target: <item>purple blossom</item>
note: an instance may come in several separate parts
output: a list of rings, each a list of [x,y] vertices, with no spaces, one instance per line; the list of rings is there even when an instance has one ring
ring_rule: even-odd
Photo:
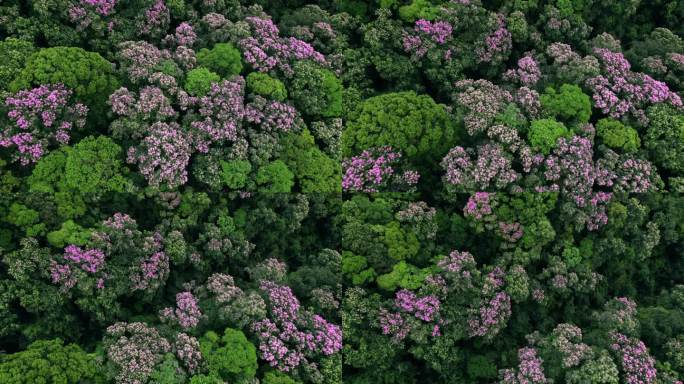
[[[437,265],[445,271],[465,278],[471,278],[471,269],[475,269],[476,265],[473,255],[466,251],[462,252],[454,250],[445,258],[439,261]]]
[[[105,255],[100,249],[94,249],[84,250],[77,246],[73,245],[70,245],[65,248],[64,259],[80,266],[80,268],[89,273],[95,273],[104,266],[105,260],[104,262]]]
[[[469,135],[475,135],[478,133],[486,131],[489,126],[493,125],[494,118],[507,107],[506,106],[513,101],[513,97],[509,92],[502,89],[487,80],[481,79],[476,81],[472,80],[463,80],[459,81],[454,84],[457,93],[454,97],[457,107],[461,108],[465,111],[464,122]]]
[[[670,91],[666,84],[656,80],[645,74],[632,72],[630,63],[624,57],[622,53],[614,52],[604,48],[595,48],[594,53],[602,64],[605,75],[600,75],[587,80],[587,85],[594,90],[593,99],[596,107],[602,110],[602,112],[614,118],[620,118],[630,112],[641,124],[645,125],[649,122],[645,115],[644,108],[651,104],[667,102],[676,107],[682,108],[682,101],[676,93]]]
[[[171,53],[167,50],[161,50],[149,43],[144,41],[127,41],[120,45],[118,55],[120,58],[120,64],[122,68],[128,76],[131,81],[135,83],[148,79],[156,70],[157,65],[163,61],[171,58]],[[163,2],[160,0],[162,6]]]
[[[202,313],[199,307],[198,302],[194,295],[190,292],[187,291],[176,294],[176,306],[175,310],[172,308],[166,308],[159,312],[162,320],[177,322],[183,329],[188,329],[196,327],[199,323]]]
[[[518,364],[517,374],[515,369],[506,369],[501,372],[502,377],[501,384],[539,384],[548,383],[542,367],[543,360],[537,356],[537,351],[533,348],[522,348],[518,350],[519,366]]]
[[[164,32],[170,22],[170,13],[168,8],[165,4],[164,0],[157,0],[152,6],[145,11],[145,16],[143,19],[143,24],[140,29],[142,34],[155,36]]]
[[[605,206],[613,196],[609,193],[593,191],[594,185],[605,186],[612,186],[614,176],[603,167],[594,164],[592,143],[589,139],[577,136],[570,139],[564,138],[559,138],[558,143],[552,154],[544,162],[545,167],[544,178],[552,184],[545,189],[551,191],[560,189],[561,193],[571,199],[579,209],[585,210],[586,215],[584,220],[590,230],[596,229],[607,222],[607,216],[605,212]]]
[[[309,44],[301,40],[292,37],[288,39],[279,37],[279,32],[278,27],[269,19],[267,19],[251,16],[245,19],[250,28],[252,35],[248,37],[241,39],[238,44],[242,48],[244,60],[258,71],[267,72],[273,69],[277,68],[288,74],[292,74],[291,61],[296,60],[311,59],[321,64],[326,65],[326,60],[324,56],[318,52]]]
[[[176,43],[180,46],[192,46],[195,41],[197,36],[193,29],[191,25],[185,22],[183,22],[176,28],[175,33],[175,39]]]
[[[244,294],[243,291],[235,285],[233,277],[225,274],[215,273],[210,276],[207,281],[207,289],[215,295],[217,302],[222,304],[230,302]]]
[[[373,192],[377,192],[379,186],[387,184],[388,180],[394,173],[393,163],[401,157],[401,154],[392,150],[391,147],[383,147],[373,151],[365,150],[359,155],[343,161],[342,166],[343,170],[342,187],[343,191]]]
[[[272,306],[272,310],[277,319],[281,321],[293,321],[297,319],[297,314],[301,305],[298,300],[294,295],[289,287],[285,286],[281,286],[269,281],[262,281],[260,288],[267,293],[270,302]]]
[[[260,288],[267,295],[271,318],[264,318],[251,324],[252,328],[259,340],[259,351],[261,356],[271,366],[283,371],[288,372],[307,362],[308,358],[319,354],[328,356],[338,352],[342,347],[342,335],[340,327],[330,323],[320,316],[301,309],[298,300],[293,294],[289,287],[279,285],[269,281],[262,281]]]
[[[409,324],[404,319],[400,313],[396,313],[390,312],[385,309],[381,309],[379,313],[379,322],[381,329],[383,335],[392,335],[393,339],[398,342],[404,339],[409,333],[411,329]]]
[[[383,334],[392,336],[395,341],[401,341],[410,333],[412,329],[420,324],[425,324],[429,326],[433,337],[440,336],[438,315],[439,317],[440,303],[439,298],[433,295],[428,295],[419,297],[414,293],[408,290],[402,289],[395,294],[394,306],[397,312],[390,312],[385,309],[380,309],[378,320]],[[415,320],[419,320],[418,324]]]
[[[116,5],[117,0],[80,0],[81,5],[87,5],[93,7],[97,13],[103,16],[108,16],[112,11]]]
[[[182,333],[177,333],[174,345],[175,352],[179,359],[188,370],[191,373],[195,373],[200,370],[203,358],[200,349],[200,345],[198,341],[195,337]]]
[[[504,74],[504,78],[511,80],[519,81],[524,86],[534,86],[541,77],[541,72],[536,61],[535,61],[533,57],[528,55],[518,60],[518,68],[509,70]]]
[[[420,19],[415,22],[415,32],[421,32],[427,35],[435,42],[439,44],[445,44],[447,39],[451,36],[453,30],[452,25],[444,21],[440,21],[432,22],[424,19]]]
[[[463,210],[465,217],[472,217],[476,220],[480,220],[484,217],[492,214],[492,209],[490,205],[490,194],[486,192],[477,192],[473,195],[471,195]]]
[[[475,311],[474,315],[468,320],[469,328],[471,336],[483,336],[490,338],[498,334],[505,325],[511,314],[511,303],[509,295],[504,292],[499,292],[481,307]]]
[[[200,99],[198,112],[201,119],[191,123],[191,128],[196,131],[194,144],[197,150],[204,153],[208,152],[210,144],[225,141],[236,141],[238,137],[238,131],[245,115],[244,96],[244,80],[241,76],[231,80],[224,80],[219,83],[213,83],[208,94]]]
[[[180,130],[180,126],[176,123],[169,123],[157,122],[150,127],[149,134],[138,147],[130,147],[128,154],[128,162],[139,164],[140,171],[152,186],[158,186],[163,183],[172,188],[184,184],[187,180],[187,166],[190,160],[191,148],[191,142],[187,135]]]
[[[561,353],[563,361],[563,367],[570,368],[579,365],[582,360],[590,356],[591,356],[591,347],[581,342],[582,340],[582,330],[578,327],[571,324],[560,324],[554,329],[552,343],[553,347]]]
[[[519,223],[513,223],[499,222],[499,226],[498,229],[500,234],[504,240],[511,242],[515,242],[523,236],[524,232],[522,225]]]
[[[140,271],[132,276],[133,288],[135,290],[145,290],[151,287],[158,287],[165,281],[169,273],[169,257],[162,251],[153,253],[147,260],[143,260],[140,265]]]
[[[116,368],[116,382],[124,384],[137,384],[146,382],[153,371],[155,366],[162,361],[165,354],[171,351],[171,344],[161,336],[157,330],[139,322],[129,323],[118,322],[107,328],[104,344],[107,358]]]
[[[612,340],[611,349],[618,353],[622,366],[625,382],[628,384],[651,384],[656,382],[657,371],[655,367],[655,359],[651,357],[644,343],[638,339],[630,338],[620,333],[613,333]]]
[[[512,36],[505,26],[505,19],[503,15],[497,15],[498,21],[497,19],[498,28],[486,37],[481,47],[476,48],[475,52],[479,62],[492,62],[501,61],[506,58],[512,47]]]
[[[475,162],[472,161],[468,152],[463,148],[458,146],[451,149],[441,162],[442,167],[447,171],[444,178],[447,183],[453,186],[458,190],[488,189],[492,186],[498,189],[504,188],[518,179],[518,175],[512,168],[512,162],[510,157],[499,144],[486,144],[477,148],[477,158]]]
[[[33,89],[20,91],[13,95],[6,98],[5,104],[8,108],[7,116],[13,123],[0,132],[0,147],[6,147],[16,146],[18,152],[15,156],[23,166],[41,159],[51,141],[57,144],[67,144],[71,138],[69,134],[73,127],[81,128],[85,126],[88,109],[84,104],[70,102],[72,92],[62,84],[42,85]]]

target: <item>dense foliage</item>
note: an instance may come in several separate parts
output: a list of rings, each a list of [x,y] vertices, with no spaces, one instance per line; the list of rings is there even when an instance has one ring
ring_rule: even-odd
[[[106,384],[363,384],[456,383],[479,384],[680,384],[684,383],[684,70],[684,1],[668,0],[6,0],[0,2],[0,383]]]

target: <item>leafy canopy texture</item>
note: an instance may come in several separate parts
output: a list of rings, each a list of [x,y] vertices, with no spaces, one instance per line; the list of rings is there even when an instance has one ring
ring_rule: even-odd
[[[684,7],[683,0],[0,0],[0,384],[684,384]]]

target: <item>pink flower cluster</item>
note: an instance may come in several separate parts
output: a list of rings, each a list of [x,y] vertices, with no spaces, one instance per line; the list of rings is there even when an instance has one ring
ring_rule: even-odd
[[[479,62],[493,62],[502,61],[506,58],[512,47],[512,36],[505,26],[505,19],[503,15],[498,15],[498,21],[497,19],[498,28],[485,38],[483,46],[476,49],[476,53]]]
[[[652,176],[655,172],[650,162],[644,160],[628,158],[620,163],[616,172],[618,175],[615,186],[615,191],[625,191],[635,193],[642,193],[651,191],[654,187],[651,180]]]
[[[431,239],[435,237],[438,229],[435,219],[436,213],[436,209],[421,201],[409,203],[407,208],[397,212],[396,217],[400,222],[409,224],[414,229],[415,233],[423,235],[424,238]]]
[[[517,241],[523,236],[524,232],[523,226],[519,223],[513,223],[499,222],[499,225],[498,229],[499,233],[503,239],[507,241],[512,243]]]
[[[73,245],[70,245],[65,248],[64,259],[77,265],[86,272],[95,273],[103,267],[105,262],[104,259],[105,257],[103,252],[97,249],[84,250],[77,246]]]
[[[541,77],[541,72],[537,63],[534,58],[528,55],[518,60],[518,68],[509,70],[503,74],[505,79],[519,81],[524,86],[532,86],[536,84]]]
[[[518,175],[512,168],[512,162],[510,157],[499,144],[485,144],[477,148],[477,159],[474,163],[470,157],[469,153],[463,147],[457,146],[451,149],[441,162],[442,167],[446,170],[445,181],[460,190],[471,191],[474,189],[484,190],[493,186],[497,189],[502,189],[518,179]]]
[[[444,21],[439,21],[433,22],[419,18],[415,23],[414,29],[417,35],[412,35],[405,33],[403,37],[403,46],[405,51],[412,54],[418,59],[422,57],[429,51],[434,48],[434,44],[440,45],[444,45],[451,36],[453,31],[452,25]]]
[[[128,76],[129,80],[135,83],[143,80],[147,80],[153,73],[157,72],[156,67],[164,60],[170,59],[172,55],[170,51],[166,50],[161,50],[155,46],[145,41],[128,41],[120,44],[118,55],[121,67]],[[160,0],[162,6],[164,2]]]
[[[233,141],[237,140],[239,127],[246,112],[244,104],[244,80],[241,76],[231,80],[224,80],[219,83],[213,83],[208,94],[200,99],[198,112],[202,119],[191,122],[191,128],[197,131],[194,145],[198,151],[204,153],[208,152],[210,143],[219,142],[225,140]]]
[[[165,32],[170,22],[170,12],[164,1],[165,0],[158,0],[146,10],[140,28],[141,33],[145,35],[150,35],[154,36],[159,35]]]
[[[464,278],[471,278],[471,270],[476,268],[476,263],[472,254],[466,251],[462,252],[454,250],[448,256],[437,263],[438,267],[449,273],[457,275]]]
[[[41,159],[46,150],[50,139],[59,144],[67,144],[70,139],[69,133],[74,126],[80,128],[85,125],[88,109],[85,105],[78,103],[69,103],[72,92],[62,84],[42,85],[33,89],[20,91],[4,100],[9,110],[7,115],[14,124],[6,127],[0,133],[0,147],[6,147],[16,146],[18,151],[17,158],[23,166]]]
[[[560,324],[554,329],[553,334],[552,345],[557,351],[561,353],[562,357],[563,367],[568,368],[579,365],[582,360],[591,355],[591,347],[581,342],[582,338],[582,330],[578,327],[571,324]]]
[[[243,295],[243,291],[235,285],[233,277],[226,274],[215,273],[210,276],[207,281],[207,289],[214,294],[218,303],[227,303]]]
[[[344,160],[342,164],[343,170],[342,187],[344,191],[353,191],[370,193],[379,191],[378,187],[382,185],[387,184],[388,180],[394,173],[393,163],[401,157],[400,153],[393,151],[391,147],[383,147],[375,150],[364,150],[360,155]]]
[[[471,217],[476,220],[480,220],[484,217],[492,214],[492,208],[490,205],[490,193],[486,192],[476,192],[475,194],[471,195],[463,210],[465,217]]]
[[[191,140],[181,129],[177,123],[171,123],[157,122],[150,127],[148,136],[136,147],[129,148],[127,160],[130,163],[137,163],[141,173],[151,185],[156,186],[165,184],[172,188],[184,184],[187,180],[187,166],[190,160],[191,150]]]
[[[80,4],[93,7],[97,13],[103,16],[108,16],[112,11],[116,5],[117,0],[80,0]]]
[[[619,354],[625,381],[628,384],[651,384],[656,382],[657,371],[655,367],[655,359],[651,357],[644,343],[640,340],[634,338],[630,338],[620,333],[613,333],[612,340],[611,349]]]
[[[298,120],[298,114],[295,108],[290,105],[276,101],[268,101],[258,95],[254,101],[246,106],[245,113],[245,120],[251,123],[260,124],[263,130],[269,132],[288,132],[296,128]]]
[[[605,113],[614,118],[620,118],[630,112],[641,124],[645,125],[649,122],[645,115],[644,108],[650,104],[667,102],[676,107],[682,107],[682,102],[679,96],[670,90],[664,82],[658,81],[645,74],[632,72],[630,64],[622,53],[614,52],[604,48],[595,48],[594,53],[602,64],[605,76],[600,75],[587,80],[587,85],[594,90],[593,99],[596,107],[601,109]]]
[[[393,341],[399,342],[407,337],[411,329],[411,324],[405,320],[401,313],[395,312],[391,312],[383,308],[379,310],[378,318],[379,324],[383,334],[386,335],[392,335]]]
[[[176,307],[175,309],[168,307],[160,311],[160,318],[165,321],[177,322],[182,328],[187,329],[196,327],[199,323],[202,313],[199,307],[198,302],[194,295],[190,292],[187,291],[176,294]]]
[[[133,117],[137,117],[148,120],[162,120],[176,116],[176,112],[171,105],[171,101],[167,98],[162,89],[154,86],[147,86],[142,88],[137,96],[126,88],[120,88],[111,94],[109,98],[109,103],[114,113],[120,116]]]
[[[185,22],[183,22],[176,28],[175,33],[175,41],[178,45],[182,46],[186,46],[190,47],[196,40],[197,36],[193,29],[191,25]]]
[[[601,186],[612,186],[612,176],[601,167],[595,165],[593,159],[593,148],[590,139],[576,136],[570,139],[560,138],[553,154],[547,157],[544,164],[546,168],[544,175],[545,180],[553,183],[546,190],[560,190],[564,194],[570,197],[578,208],[586,208],[588,215],[586,219],[587,227],[592,230],[597,228],[607,223],[607,216],[605,212],[605,205],[610,201],[612,194],[603,192],[593,192],[594,184]]]
[[[394,307],[399,312],[390,312],[384,308],[380,310],[378,320],[383,334],[392,336],[395,341],[401,341],[409,334],[413,326],[414,318],[428,324],[432,329],[431,335],[434,337],[441,336],[438,318],[440,306],[440,301],[438,297],[430,295],[419,297],[414,293],[407,290],[403,289],[395,293]]]
[[[543,360],[537,356],[537,351],[533,348],[526,347],[518,350],[519,365],[517,371],[514,369],[506,369],[501,372],[502,377],[501,384],[538,384],[549,383],[545,376],[542,364]]]
[[[253,323],[252,328],[259,340],[259,350],[262,358],[272,366],[284,372],[288,372],[307,362],[307,357],[311,357],[317,354],[328,356],[338,352],[342,347],[342,333],[340,327],[330,323],[320,316],[301,310],[299,301],[294,295],[289,287],[279,285],[269,281],[262,281],[260,288],[267,295],[269,306],[269,311],[272,317],[262,319]]]
[[[298,60],[311,59],[323,65],[327,65],[325,57],[306,42],[292,37],[288,39],[279,37],[279,30],[272,20],[251,16],[245,19],[251,31],[252,36],[244,38],[239,41],[239,46],[242,48],[245,61],[253,67],[256,71],[267,72],[277,68],[288,74],[292,73],[291,60]]]
[[[174,344],[174,348],[177,356],[190,373],[195,373],[200,370],[203,358],[200,349],[200,345],[198,341],[195,337],[182,333],[178,333],[176,336],[176,340]]]
[[[474,80],[460,80],[454,84],[457,93],[454,98],[457,106],[465,111],[464,124],[469,135],[476,135],[477,133],[484,132],[492,125],[496,115],[503,111],[507,105],[513,101],[513,96],[507,91],[500,88],[496,85],[484,79]]]
[[[481,336],[490,338],[498,334],[505,325],[511,314],[511,303],[510,296],[506,293],[502,291],[495,294],[491,299],[478,309],[476,310],[474,315],[468,322],[471,336]]]
[[[432,22],[424,19],[420,19],[415,22],[415,28],[416,32],[420,32],[425,34],[429,36],[433,41],[439,44],[445,44],[447,39],[450,37],[453,31],[453,27],[448,22],[440,21]]]
[[[118,322],[107,328],[105,339],[105,348],[109,361],[113,362],[117,369],[116,382],[124,384],[138,384],[147,382],[155,367],[163,358],[165,354],[171,352],[171,344],[161,336],[157,330],[139,322],[129,323]]]
[[[439,312],[440,305],[440,301],[436,296],[430,295],[418,298],[413,292],[403,289],[396,293],[394,305],[403,312],[411,314],[422,321],[429,322],[433,321]]]
[[[62,264],[52,261],[50,271],[52,282],[61,284],[65,289],[69,289],[78,283],[79,279],[77,271],[81,270],[89,275],[93,275],[102,270],[105,265],[105,256],[104,252],[98,249],[90,249],[86,250],[74,245],[70,245],[65,248],[63,258],[66,263]],[[100,277],[95,285],[99,289],[104,287],[104,280]]]
[[[160,251],[151,255],[148,260],[143,260],[140,265],[140,272],[131,276],[131,280],[133,283],[133,290],[145,290],[157,287],[166,281],[170,271],[169,264],[169,258],[164,252]]]

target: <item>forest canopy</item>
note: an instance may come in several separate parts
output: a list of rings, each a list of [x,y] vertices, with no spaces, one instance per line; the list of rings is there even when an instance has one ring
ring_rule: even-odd
[[[684,373],[684,1],[673,0],[31,0],[0,1],[0,383],[89,384],[419,384],[683,384]]]

